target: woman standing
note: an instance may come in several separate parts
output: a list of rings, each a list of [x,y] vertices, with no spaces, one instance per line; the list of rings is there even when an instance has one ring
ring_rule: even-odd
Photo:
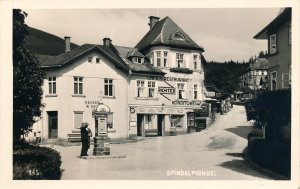
[[[80,128],[81,132],[81,139],[82,145],[81,152],[80,156],[88,156],[87,152],[89,148],[90,144],[90,137],[92,134],[91,135],[91,131],[88,127],[89,124],[86,122],[82,123],[82,124]]]

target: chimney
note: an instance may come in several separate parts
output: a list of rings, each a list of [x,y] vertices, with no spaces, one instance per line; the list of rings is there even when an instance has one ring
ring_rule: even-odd
[[[64,37],[65,41],[65,52],[67,52],[71,50],[70,43],[70,38],[72,37],[66,36]]]
[[[103,45],[106,47],[110,47],[111,43],[112,40],[109,38],[103,38]]]
[[[157,22],[158,22],[160,18],[159,17],[151,16],[149,17],[149,21],[148,25],[150,26],[150,31],[154,26]]]

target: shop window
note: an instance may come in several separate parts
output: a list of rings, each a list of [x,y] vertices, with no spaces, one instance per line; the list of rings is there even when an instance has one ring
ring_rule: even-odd
[[[177,96],[178,94],[177,98],[180,99],[185,99],[186,98],[185,89],[185,84],[183,83],[178,83],[177,86]]]
[[[276,53],[277,51],[277,43],[276,34],[274,34],[270,36],[269,45],[270,43],[269,47],[270,51],[270,54]]]
[[[170,117],[171,127],[176,127],[180,128],[183,127],[183,117],[185,116],[179,115],[170,115]]]
[[[56,94],[56,77],[48,77],[49,92],[49,94]]]
[[[113,80],[111,79],[104,79],[104,96],[111,97],[115,96],[114,95],[114,89]]]
[[[156,51],[156,59],[157,67],[161,67],[161,52],[160,51]]]
[[[184,58],[183,60],[184,54],[178,53],[176,53],[176,59],[177,67],[184,67]]]
[[[76,95],[80,94],[83,94],[83,77],[74,77],[74,94],[78,94]]]

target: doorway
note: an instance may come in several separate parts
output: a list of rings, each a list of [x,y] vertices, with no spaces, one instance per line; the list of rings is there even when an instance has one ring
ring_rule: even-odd
[[[157,124],[158,132],[158,136],[164,136],[164,132],[165,128],[164,130],[165,124],[164,126],[165,115],[162,115],[158,114],[157,117]]]
[[[143,132],[144,128],[143,126],[144,116],[143,114],[137,114],[137,136],[143,136]]]
[[[51,139],[55,139],[58,138],[58,115],[57,111],[51,111],[47,112],[48,114],[48,121],[49,133],[49,137],[47,138]]]

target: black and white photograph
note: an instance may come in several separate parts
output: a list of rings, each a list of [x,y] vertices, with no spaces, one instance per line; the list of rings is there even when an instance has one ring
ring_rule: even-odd
[[[51,188],[55,187],[64,188],[101,187],[114,188],[148,188],[152,187],[191,188],[299,188],[299,140],[299,41],[299,1],[233,1],[223,4],[219,1],[178,2],[171,6],[171,2],[163,1],[155,6],[150,2],[124,1],[106,2],[92,1],[88,4],[82,1],[28,1],[2,1],[1,21],[5,27],[1,27],[0,75],[1,99],[1,173],[0,186],[7,188]]]

